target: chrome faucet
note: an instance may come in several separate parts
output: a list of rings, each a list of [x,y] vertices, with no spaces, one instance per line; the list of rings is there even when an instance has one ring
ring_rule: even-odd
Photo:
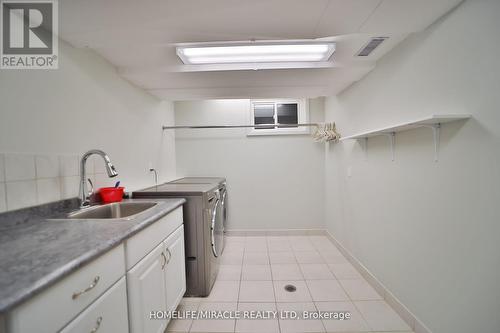
[[[89,157],[94,154],[101,156],[104,160],[107,173],[110,178],[118,175],[114,166],[111,162],[107,154],[101,150],[94,149],[84,153],[81,159],[80,168],[80,190],[81,208],[86,207],[90,205],[90,199],[93,193],[93,185],[89,178],[89,182],[91,186],[91,191],[87,193],[86,184],[86,162]]]

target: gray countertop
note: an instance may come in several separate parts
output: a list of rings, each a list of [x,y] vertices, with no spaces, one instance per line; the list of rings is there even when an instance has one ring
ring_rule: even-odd
[[[0,219],[0,314],[4,313],[45,289],[82,266],[110,250],[125,240],[183,204],[185,199],[134,199],[129,201],[138,201],[159,202],[156,206],[143,212],[128,220],[100,220],[90,219],[80,220],[60,219],[76,208],[73,203],[59,204],[40,210],[27,210],[1,214]],[[52,218],[61,218],[56,221]]]

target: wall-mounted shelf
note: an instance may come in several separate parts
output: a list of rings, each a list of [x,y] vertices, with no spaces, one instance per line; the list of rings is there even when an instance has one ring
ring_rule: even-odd
[[[433,132],[435,151],[435,161],[439,160],[438,159],[439,137],[441,124],[456,121],[469,119],[472,115],[462,114],[442,114],[438,115],[433,115],[414,121],[402,123],[395,125],[361,133],[341,138],[340,141],[353,139],[358,140],[364,140],[364,148],[367,149],[367,142],[368,138],[376,136],[387,136],[390,140],[392,159],[393,161],[394,159],[395,134],[398,132],[409,130],[421,127],[431,128]]]

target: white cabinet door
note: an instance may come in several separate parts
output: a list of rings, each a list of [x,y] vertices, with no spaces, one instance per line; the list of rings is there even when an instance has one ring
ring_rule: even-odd
[[[184,230],[183,226],[181,226],[164,241],[166,257],[167,257],[167,263],[165,267],[165,276],[167,304],[167,311],[175,310],[182,298],[186,290],[185,258],[184,243]]]
[[[100,297],[64,328],[61,331],[61,333],[85,333],[94,332],[105,333],[128,332],[127,299],[125,276],[121,279]]]
[[[157,311],[166,311],[166,299],[164,267],[167,259],[164,253],[164,243],[160,243],[157,247],[133,267],[127,274],[127,284],[130,328],[130,332],[135,333],[163,333],[168,323],[164,320],[160,320],[150,319],[150,313]]]

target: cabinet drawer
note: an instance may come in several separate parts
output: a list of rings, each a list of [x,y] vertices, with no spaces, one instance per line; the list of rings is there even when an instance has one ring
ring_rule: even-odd
[[[52,333],[59,330],[96,299],[106,290],[123,276],[125,275],[124,245],[120,245],[76,271],[40,294],[16,308],[7,317],[8,332],[14,333],[23,332],[30,333],[34,332],[41,333],[48,332]]]
[[[128,332],[127,298],[126,291],[126,282],[125,277],[123,277],[115,284],[61,331],[61,333],[85,333],[94,332],[105,333]]]
[[[183,215],[182,207],[179,207],[135,235],[126,241],[125,252],[126,250],[126,267],[128,271],[131,268],[150,252],[169,235],[181,225],[183,224]]]

